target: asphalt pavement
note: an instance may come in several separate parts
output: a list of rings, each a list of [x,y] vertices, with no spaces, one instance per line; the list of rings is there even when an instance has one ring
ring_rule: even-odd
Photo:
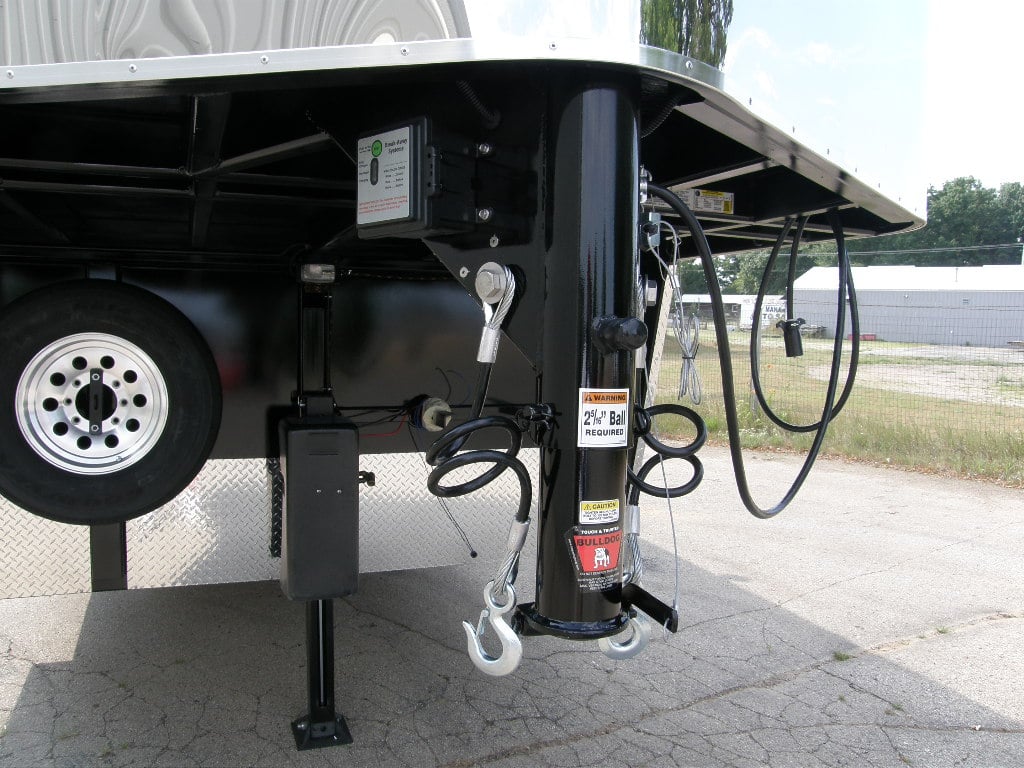
[[[670,601],[678,585],[681,627],[673,636],[655,626],[648,648],[634,659],[613,662],[593,644],[527,637],[523,662],[513,675],[495,679],[479,674],[467,658],[460,621],[477,617],[493,563],[364,575],[358,595],[336,602],[337,699],[354,738],[353,745],[297,753],[288,723],[306,708],[303,607],[285,600],[274,582],[0,600],[0,766],[144,765],[149,766],[685,766],[743,768],[758,766],[1024,766],[1024,545],[1024,491],[823,459],[792,507],[772,521],[758,521],[741,509],[726,452],[708,447],[706,481],[694,494],[672,505],[680,555],[677,570],[666,502],[648,498],[642,508],[646,589]],[[765,503],[779,496],[797,467],[794,457],[757,453],[748,462],[754,493]],[[521,568],[521,598],[530,599],[532,561]]]

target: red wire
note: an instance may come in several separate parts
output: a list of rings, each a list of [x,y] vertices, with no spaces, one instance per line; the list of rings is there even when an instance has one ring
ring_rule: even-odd
[[[380,433],[361,435],[361,437],[388,437],[396,435],[401,430],[404,425],[408,414],[404,412],[395,430],[385,433]]]

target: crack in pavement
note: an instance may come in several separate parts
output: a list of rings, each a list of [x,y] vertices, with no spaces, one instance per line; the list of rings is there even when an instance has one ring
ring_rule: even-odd
[[[674,707],[651,708],[632,724],[612,723],[587,731],[532,743],[513,746],[471,759],[457,760],[443,764],[440,768],[466,768],[498,761],[529,757],[550,749],[565,748],[575,749],[582,742],[608,736],[634,733],[657,738],[664,738],[663,734],[646,731],[642,726],[644,721],[661,716],[681,713],[749,691],[768,690],[800,678],[812,672],[821,672],[859,693],[886,705],[889,716],[904,715],[900,705],[858,685],[833,671],[830,666],[845,663],[829,658],[785,672],[765,677],[755,682],[732,686]],[[861,721],[837,722],[833,718],[829,724],[816,723],[805,725],[784,724],[784,728],[788,733],[820,730],[824,727],[857,728],[878,728],[893,747],[893,753],[903,759],[900,749],[893,744],[888,732],[899,731],[928,733],[1024,735],[1024,727],[1015,728],[974,725],[930,725]],[[877,644],[850,654],[853,659],[866,654],[881,654],[945,634],[932,629],[924,635],[919,634]],[[1001,621],[1024,619],[1024,613],[999,612],[971,619],[951,626],[948,631],[953,632]],[[694,734],[702,738],[717,735],[742,736],[769,730],[774,726],[763,725],[758,728],[743,730],[727,729],[717,732]],[[738,702],[731,703],[760,719],[765,715]],[[732,752],[717,745],[718,749],[733,755],[737,759],[750,759],[747,755]]]

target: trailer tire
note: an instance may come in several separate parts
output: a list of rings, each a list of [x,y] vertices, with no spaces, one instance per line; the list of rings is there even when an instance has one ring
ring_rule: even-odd
[[[0,311],[0,347],[4,358],[0,371],[0,494],[30,512],[62,523],[109,524],[136,518],[171,500],[191,482],[210,454],[221,419],[221,388],[215,362],[204,339],[180,310],[141,288],[105,280],[86,280],[54,284],[21,297]]]

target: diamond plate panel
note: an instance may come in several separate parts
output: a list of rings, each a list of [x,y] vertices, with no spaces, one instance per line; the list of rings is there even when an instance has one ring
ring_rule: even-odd
[[[147,516],[128,523],[128,588],[136,588],[277,579],[279,562],[270,556],[271,530],[270,484],[263,459],[210,461],[189,488],[169,504]],[[364,572],[443,566],[469,561],[469,549],[441,504],[426,488],[427,467],[420,453],[362,455],[359,469],[376,473],[376,486],[360,488],[360,568]],[[518,482],[507,472],[489,486],[469,496],[445,500],[449,511],[484,560],[499,560],[504,553],[506,533],[518,502]],[[538,450],[527,450],[520,454],[536,477]],[[452,484],[471,477],[472,467],[449,475]]]
[[[29,513],[5,499],[0,498],[0,598],[23,597],[88,592],[91,588],[89,528],[53,522]]]
[[[138,588],[265,580],[277,577],[277,564],[269,555],[270,519],[270,496],[264,461],[256,459],[209,461],[189,487],[170,503],[127,524],[129,588]]]
[[[376,487],[363,488],[360,499],[360,566],[364,572],[440,566],[466,562],[470,559],[468,547],[445,512],[440,500],[426,489],[426,479],[430,469],[419,452],[406,454],[370,455],[361,457],[361,469],[374,472],[377,478]],[[445,500],[449,510],[483,560],[500,560],[503,555],[509,525],[518,505],[519,484],[511,472],[505,472],[490,485],[470,495]],[[477,465],[452,472],[444,482],[453,485],[477,475],[490,465]],[[523,450],[520,455],[533,477],[537,477],[538,449]]]
[[[194,482],[175,500],[148,515],[127,524],[129,588],[140,588],[277,579],[279,562],[270,555],[271,536],[270,487],[264,460],[209,461]],[[375,472],[377,485],[360,489],[360,565],[364,572],[443,566],[469,561],[469,548],[449,516],[449,512],[483,560],[501,560],[509,523],[517,505],[518,484],[509,472],[487,487],[469,496],[445,500],[444,504],[426,490],[427,468],[420,453],[361,456],[361,470]],[[89,528],[44,520],[0,498],[0,598],[88,592],[90,588]],[[537,450],[526,450],[521,455],[536,478]],[[471,477],[472,467],[450,474],[453,485]]]

